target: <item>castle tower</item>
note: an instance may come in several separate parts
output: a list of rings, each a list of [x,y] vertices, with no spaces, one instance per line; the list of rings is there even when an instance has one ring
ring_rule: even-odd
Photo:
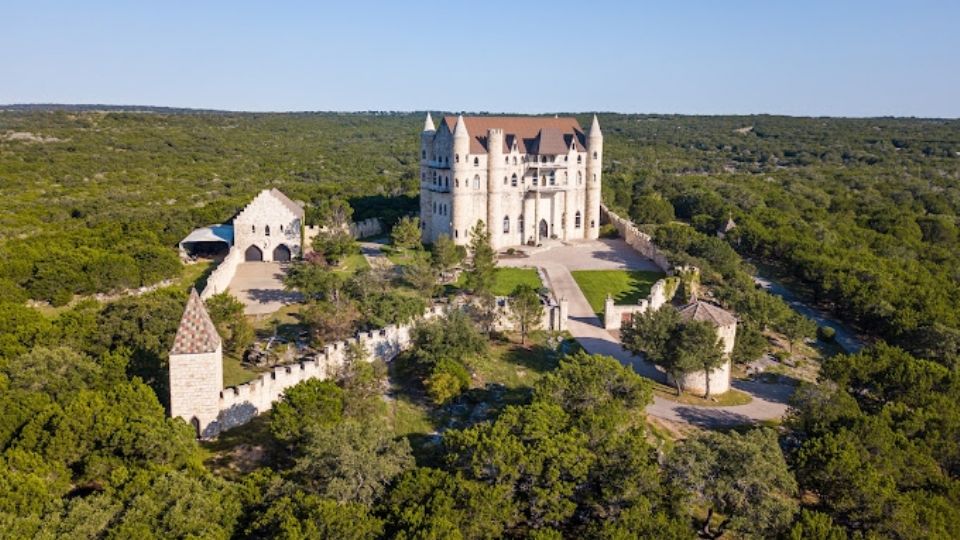
[[[450,218],[452,219],[453,239],[456,244],[464,245],[469,242],[468,232],[475,224],[475,220],[471,219],[473,215],[471,201],[471,188],[472,169],[470,165],[470,137],[463,116],[459,114],[453,132],[453,145],[454,159],[452,165],[452,173],[455,180],[451,186],[451,207]]]
[[[221,339],[196,290],[192,289],[179,325],[169,357],[169,401],[171,417],[180,417],[192,425],[201,439],[217,435],[216,421],[219,413],[220,397],[223,386],[222,344]]]
[[[599,235],[600,219],[600,211],[603,139],[598,120],[594,114],[588,137],[587,148],[586,191],[585,206],[584,238],[597,239]]]
[[[498,249],[505,244],[503,228],[504,211],[503,207],[504,177],[503,151],[504,143],[504,129],[490,128],[487,134],[488,169],[487,174],[487,214],[486,221],[490,236],[491,244],[494,249]]]
[[[420,194],[421,240],[428,242],[433,240],[432,224],[430,219],[425,219],[425,217],[430,215],[430,211],[433,203],[432,193],[427,187],[429,171],[429,162],[432,158],[433,150],[433,140],[436,130],[430,113],[428,111],[421,134],[420,155],[421,158],[420,163],[421,178],[420,183]]]

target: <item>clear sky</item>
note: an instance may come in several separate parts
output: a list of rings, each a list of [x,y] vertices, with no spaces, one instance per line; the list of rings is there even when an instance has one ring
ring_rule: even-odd
[[[79,103],[151,105],[261,111],[318,110],[453,110],[509,112],[602,111],[705,114],[760,113],[845,116],[960,116],[960,0],[698,1],[617,2],[597,0],[384,1],[350,0],[336,2],[159,0],[89,1],[0,0],[0,103]]]

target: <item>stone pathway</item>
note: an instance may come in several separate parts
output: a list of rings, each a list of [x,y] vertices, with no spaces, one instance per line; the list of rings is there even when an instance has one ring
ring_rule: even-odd
[[[382,249],[384,244],[370,241],[360,241],[360,246],[361,252],[370,265],[372,269],[388,271],[394,267],[394,263],[383,253]]]
[[[501,261],[502,266],[538,266],[544,269],[551,289],[557,298],[566,298],[569,303],[568,330],[589,353],[611,356],[632,367],[639,375],[662,382],[666,381],[663,372],[642,358],[622,349],[618,340],[604,328],[570,273],[571,266],[575,269],[618,267],[636,269],[636,265],[626,263],[636,257],[642,257],[622,242],[606,240],[599,243],[604,247],[596,246],[594,242],[577,244],[535,254],[528,258]],[[732,387],[751,395],[751,403],[737,406],[715,407],[688,405],[655,396],[654,401],[647,409],[648,414],[663,419],[704,428],[718,428],[781,418],[787,410],[787,401],[793,390],[791,385],[741,381],[733,381]],[[603,257],[591,264],[589,253],[601,253]]]
[[[285,305],[302,301],[302,294],[285,290],[282,280],[286,270],[281,263],[269,262],[244,262],[239,264],[233,279],[227,289],[245,305],[244,313],[248,315],[264,315],[274,313]]]

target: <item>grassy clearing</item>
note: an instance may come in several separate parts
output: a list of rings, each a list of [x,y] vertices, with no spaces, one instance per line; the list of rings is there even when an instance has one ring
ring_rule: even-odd
[[[371,268],[365,257],[361,254],[353,254],[344,258],[334,270],[336,272],[344,274],[353,274],[361,270]]]
[[[431,254],[426,251],[422,250],[404,249],[400,249],[389,246],[384,246],[381,250],[391,262],[399,266],[403,266],[408,265],[418,259],[422,259],[429,260]]]
[[[224,387],[231,387],[240,385],[250,381],[257,377],[260,374],[243,366],[240,359],[230,356],[225,355],[223,359],[223,381]]]
[[[650,289],[654,283],[666,275],[660,272],[633,270],[582,270],[570,272],[595,312],[598,316],[602,316],[605,300],[609,294],[613,297],[615,304],[636,304],[649,295]]]
[[[496,272],[492,291],[494,295],[501,296],[509,296],[519,284],[526,284],[536,289],[540,289],[543,285],[536,270],[532,268],[521,268],[499,267]],[[462,289],[466,287],[466,273],[461,273],[456,282],[450,287]]]
[[[500,384],[511,389],[531,387],[543,374],[557,368],[557,355],[545,346],[547,334],[539,331],[529,334],[526,345],[519,345],[519,336],[512,336],[512,339],[493,342],[488,355],[474,360],[470,364],[475,376],[474,386],[481,387],[490,383]]]

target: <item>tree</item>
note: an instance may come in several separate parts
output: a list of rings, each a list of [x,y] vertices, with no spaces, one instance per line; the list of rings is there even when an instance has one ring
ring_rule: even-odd
[[[330,380],[309,379],[285,390],[283,397],[274,404],[270,412],[270,430],[274,437],[289,448],[293,448],[305,438],[308,426],[316,425],[327,427],[338,423],[342,420],[345,403],[344,391]]]
[[[395,439],[382,423],[373,419],[356,420],[348,419],[331,427],[307,425],[304,440],[298,447],[298,456],[288,476],[305,491],[335,500],[341,503],[358,503],[369,505],[380,496],[395,477],[415,466],[409,443],[405,438]]]
[[[302,321],[309,327],[314,341],[324,344],[352,337],[357,328],[357,323],[360,314],[352,302],[345,301],[339,306],[333,303],[325,301],[313,301],[301,308],[300,313]]]
[[[466,284],[469,291],[478,296],[492,293],[496,270],[496,254],[490,243],[490,235],[481,219],[476,224],[470,231],[469,249],[471,256],[466,273]]]
[[[229,353],[239,357],[253,343],[255,336],[253,327],[244,314],[244,305],[228,292],[224,291],[209,298],[206,302],[208,312],[217,329],[224,343],[224,349]]]
[[[331,228],[320,232],[312,241],[312,246],[315,251],[321,254],[330,265],[337,265],[347,256],[360,253],[359,243],[353,237],[348,230],[340,228]]]
[[[714,327],[710,322],[690,320],[682,322],[672,336],[668,343],[667,368],[676,374],[685,374],[696,371],[703,371],[705,376],[705,398],[710,399],[710,374],[712,370],[723,365],[726,361]],[[680,387],[678,382],[678,396]]]
[[[434,243],[431,258],[431,262],[434,267],[440,274],[442,279],[446,279],[451,270],[462,263],[466,257],[466,251],[464,247],[457,245],[447,234],[441,234]]]
[[[783,533],[790,525],[798,509],[796,482],[790,472],[779,446],[776,433],[769,429],[754,429],[742,435],[734,432],[729,435],[715,432],[700,433],[688,439],[675,450],[666,463],[665,472],[671,484],[689,495],[693,503],[707,506],[707,515],[702,523],[701,533],[708,538],[719,538],[728,530],[769,538]],[[715,513],[723,514],[724,519],[714,531],[711,524]]]
[[[641,196],[634,200],[630,210],[630,216],[633,221],[638,224],[661,224],[668,223],[674,219],[674,209],[671,203],[658,194],[655,193]]]
[[[334,272],[327,268],[310,262],[296,262],[291,266],[283,280],[285,288],[289,290],[297,290],[309,299],[318,299],[337,304],[341,303],[341,293],[346,283],[345,277],[340,273]]]
[[[509,308],[511,317],[519,328],[521,337],[521,344],[525,344],[525,339],[531,329],[535,329],[540,326],[543,315],[543,305],[539,295],[535,289],[528,284],[520,283],[513,291],[510,296]]]
[[[403,266],[403,277],[409,284],[426,298],[431,298],[436,295],[439,289],[439,277],[436,269],[427,260],[417,257],[412,260],[409,264]]]
[[[650,310],[634,314],[628,323],[621,328],[621,338],[623,347],[634,354],[643,354],[651,362],[658,365],[664,362],[668,354],[668,345],[673,334],[680,323],[680,317],[678,311],[667,304],[656,310]]]
[[[787,318],[779,325],[779,329],[784,333],[788,340],[790,353],[793,354],[793,349],[795,344],[805,339],[812,338],[816,335],[816,323],[809,319],[799,314],[795,314]]]
[[[413,217],[405,216],[398,221],[391,233],[391,237],[394,245],[400,249],[422,249],[420,225],[420,221],[418,217]]]
[[[732,355],[734,361],[740,364],[747,364],[756,360],[763,354],[767,346],[767,340],[763,334],[757,329],[755,324],[746,322],[741,324],[738,328],[734,347]]]

